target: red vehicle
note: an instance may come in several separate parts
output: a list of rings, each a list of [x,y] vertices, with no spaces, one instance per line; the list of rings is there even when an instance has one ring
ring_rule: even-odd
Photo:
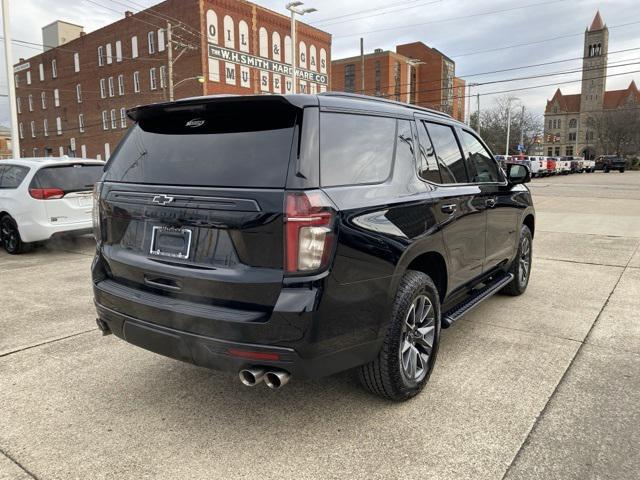
[[[556,159],[552,158],[548,158],[547,161],[547,171],[550,172],[555,172],[556,170]]]

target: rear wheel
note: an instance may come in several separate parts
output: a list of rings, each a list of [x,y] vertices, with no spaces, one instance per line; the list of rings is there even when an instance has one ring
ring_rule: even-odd
[[[621,168],[619,171],[621,172],[619,173],[624,173],[625,172],[625,168]]]
[[[503,288],[502,293],[513,296],[518,296],[525,292],[528,285],[532,263],[532,237],[531,232],[527,226],[523,225],[520,232],[520,238],[516,257],[513,261],[509,270],[514,276],[513,281]]]
[[[371,393],[396,401],[408,400],[420,392],[428,380],[436,360],[441,328],[441,312],[438,292],[430,277],[421,272],[407,271],[400,283],[393,308],[391,321],[382,347],[376,359],[360,368],[359,373],[360,381]]]
[[[608,166],[605,166],[603,170],[605,174],[606,173],[610,173],[608,172],[610,171]]]
[[[20,236],[19,231],[15,222],[10,216],[6,215],[0,219],[0,241],[4,249],[10,254],[17,254],[22,253],[28,249],[29,245],[23,242]]]

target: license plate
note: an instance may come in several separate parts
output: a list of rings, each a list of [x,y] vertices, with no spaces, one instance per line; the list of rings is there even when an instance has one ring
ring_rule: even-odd
[[[192,231],[188,229],[163,226],[154,226],[152,232],[152,238],[150,250],[151,255],[161,256],[182,259],[189,259],[189,254],[192,235]]]

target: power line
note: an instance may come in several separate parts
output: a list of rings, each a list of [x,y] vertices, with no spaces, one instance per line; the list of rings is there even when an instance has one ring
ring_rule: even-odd
[[[568,1],[566,0],[546,0],[548,1],[512,7],[485,12],[461,16],[433,20],[426,22],[411,24],[400,25],[392,27],[387,27],[370,31],[360,32],[334,36],[334,38],[345,38],[380,32],[387,31],[410,28],[433,24],[439,24],[454,21],[483,16],[492,15],[500,13],[553,4]]]
[[[367,11],[388,10],[386,11],[367,15],[359,16],[355,18],[343,18],[354,14],[334,17],[334,21],[327,20],[313,23],[314,26],[321,24],[324,28],[344,23],[347,23],[360,20],[388,14],[398,11],[403,11],[413,9],[418,7],[431,5],[432,4],[439,3],[443,0],[432,0],[414,5],[407,6],[406,4],[415,2],[402,2],[401,6],[392,9],[391,6],[381,7],[369,10]]]

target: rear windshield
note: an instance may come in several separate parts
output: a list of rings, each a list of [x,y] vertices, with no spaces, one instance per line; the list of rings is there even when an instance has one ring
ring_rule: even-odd
[[[57,188],[62,190],[66,193],[92,190],[95,183],[100,180],[103,172],[103,165],[74,164],[73,165],[55,166],[42,168],[36,174],[31,182],[31,186],[37,188]]]
[[[235,187],[255,187],[284,188],[293,142],[297,113],[290,108],[248,108],[239,103],[233,108],[221,108],[199,113],[187,112],[165,113],[160,116],[140,120],[130,131],[109,160],[105,180],[132,183]]]

